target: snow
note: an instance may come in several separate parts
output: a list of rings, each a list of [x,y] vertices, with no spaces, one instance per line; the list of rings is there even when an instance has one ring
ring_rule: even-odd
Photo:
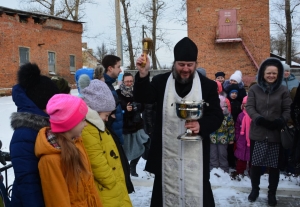
[[[229,174],[225,173],[220,169],[213,169],[210,174],[210,179],[216,204],[216,206],[267,206],[268,175],[266,174],[261,177],[261,190],[259,198],[255,203],[251,204],[248,202],[247,198],[251,190],[251,184],[248,176],[241,178],[241,181],[231,180]],[[141,158],[137,166],[137,172],[140,177],[131,177],[135,188],[135,193],[130,194],[131,199],[134,207],[146,207],[150,205],[151,195],[154,176],[144,171],[146,161]],[[3,144],[2,151],[9,151],[9,146],[13,131],[10,125],[10,117],[11,113],[16,111],[16,107],[11,96],[6,97],[0,97],[0,139]],[[285,197],[293,198],[298,197],[300,198],[300,177],[296,178],[291,176],[289,178],[281,173],[277,194],[277,198],[282,200]],[[9,185],[13,183],[14,177],[13,169],[11,167],[8,171],[8,183]],[[70,92],[74,95],[78,95],[77,89]],[[3,176],[6,176],[3,171]],[[1,163],[0,167],[2,167]]]

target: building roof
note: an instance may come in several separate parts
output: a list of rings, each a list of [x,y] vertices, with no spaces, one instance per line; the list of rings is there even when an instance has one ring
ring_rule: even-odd
[[[270,53],[270,57],[275,57],[281,60],[281,62],[285,63],[286,59],[284,57],[277,55],[273,53]],[[296,62],[292,61],[291,62],[291,68],[295,67],[298,68],[300,67],[300,64]]]
[[[4,13],[13,15],[16,14],[21,16],[36,17],[43,19],[55,19],[59,20],[72,22],[75,23],[83,23],[85,22],[81,22],[67,19],[55,16],[49,15],[38,13],[25,11],[13,9],[5,7],[0,6],[0,15],[2,15]]]

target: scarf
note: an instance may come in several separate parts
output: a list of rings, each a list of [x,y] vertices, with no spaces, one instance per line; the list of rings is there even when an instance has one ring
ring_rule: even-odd
[[[240,135],[244,135],[245,133],[247,144],[247,146],[250,147],[250,140],[249,136],[250,128],[251,119],[249,115],[248,114],[244,108],[243,111],[243,112],[245,115],[242,120]]]
[[[125,86],[123,82],[120,86],[120,88],[121,94],[125,96],[126,97],[133,97],[133,85],[131,86]]]

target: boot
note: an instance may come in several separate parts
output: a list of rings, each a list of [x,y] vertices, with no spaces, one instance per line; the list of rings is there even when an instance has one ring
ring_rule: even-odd
[[[259,193],[260,187],[259,189],[261,172],[260,166],[251,166],[250,173],[252,189],[251,192],[248,197],[248,201],[253,202],[256,200],[259,195]]]
[[[138,175],[136,171],[136,167],[138,162],[140,158],[140,157],[137,158],[130,161],[130,172],[131,176],[138,177]]]
[[[269,181],[268,202],[269,206],[275,206],[277,205],[276,194],[277,189],[279,181],[280,172],[278,168],[271,168],[270,166],[269,171]]]

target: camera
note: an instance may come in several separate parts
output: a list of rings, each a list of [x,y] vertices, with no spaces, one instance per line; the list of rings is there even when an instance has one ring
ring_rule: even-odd
[[[132,106],[132,110],[136,112],[136,111],[140,111],[141,105],[140,103],[133,102],[128,106]]]

